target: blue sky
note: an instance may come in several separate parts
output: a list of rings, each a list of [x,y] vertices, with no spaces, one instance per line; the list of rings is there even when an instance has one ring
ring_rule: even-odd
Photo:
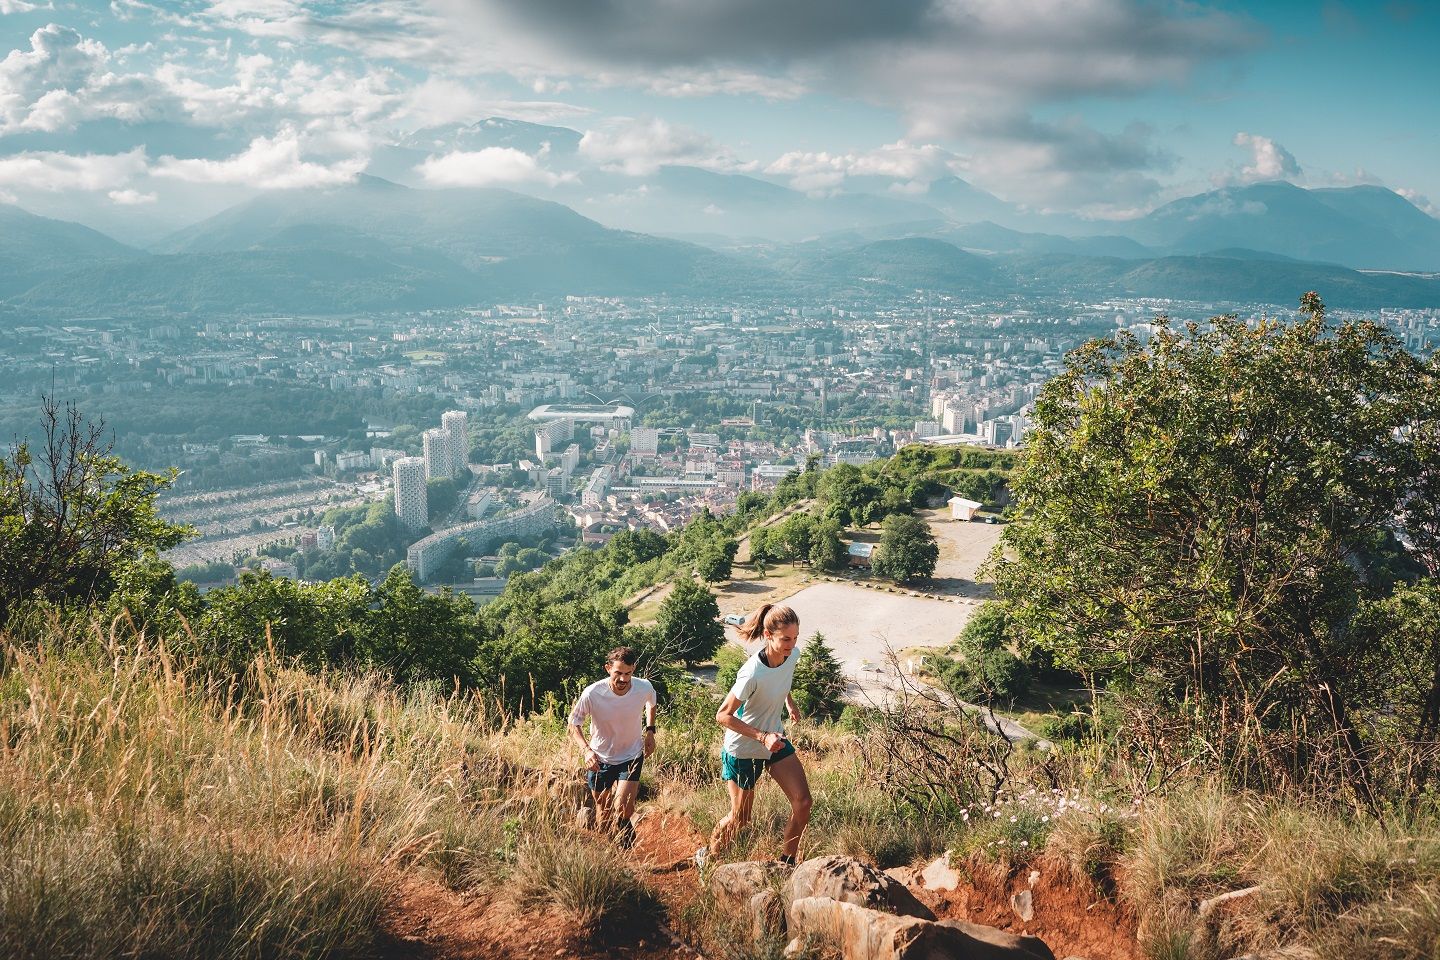
[[[1107,218],[1135,216],[1178,196],[1256,180],[1281,178],[1312,187],[1379,182],[1435,214],[1440,198],[1440,11],[1421,2],[1216,4],[1125,0],[362,0],[115,0],[108,2],[0,0],[0,197],[55,216],[86,209],[141,217],[213,209],[252,193],[348,182],[384,147],[421,128],[502,115],[584,132],[578,157],[562,158],[539,149],[441,150],[424,172],[435,181],[544,190],[558,183],[583,184],[587,167],[642,178],[663,162],[758,175],[814,194],[861,188],[919,197],[940,177],[957,176],[1031,209]]]

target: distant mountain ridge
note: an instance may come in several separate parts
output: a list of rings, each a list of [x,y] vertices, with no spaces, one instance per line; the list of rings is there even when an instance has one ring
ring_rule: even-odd
[[[1332,306],[1361,308],[1440,306],[1440,279],[1357,270],[1245,245],[1208,246],[1198,254],[1159,255],[1121,236],[1068,237],[1019,232],[990,222],[960,225],[935,217],[836,233],[801,244],[731,244],[727,254],[692,243],[606,227],[563,205],[501,189],[459,188],[416,190],[369,176],[345,187],[267,193],[172,235],[147,252],[126,246],[87,228],[0,206],[0,303],[12,314],[301,312],[326,314],[430,308],[577,294],[634,296],[663,294],[722,299],[761,296],[902,296],[921,289],[980,300],[996,295],[1100,297],[1136,296],[1219,302],[1293,303],[1304,290],[1318,289]],[[1385,196],[1341,192],[1320,204],[1341,217],[1376,204],[1399,224],[1389,235],[1425,239],[1430,227],[1399,210]],[[747,177],[728,185],[763,206],[766,198],[794,193]],[[727,176],[679,169],[669,175],[683,182]],[[1300,190],[1303,210],[1320,202]]]
[[[773,280],[765,269],[692,244],[606,228],[559,204],[496,189],[415,190],[367,176],[352,186],[268,194],[242,204],[168,237],[147,254],[132,250],[124,264],[92,256],[80,264],[55,261],[9,292],[13,306],[39,310],[222,312],[241,310],[276,310],[313,313],[424,308],[568,294],[619,295],[685,294],[723,296],[763,288]],[[112,254],[129,250],[90,231],[77,228]]]
[[[37,216],[12,205],[0,203],[0,299],[17,294],[39,283],[63,273],[77,264],[110,260],[129,260],[143,256],[142,252],[80,224]]]
[[[1117,227],[1114,231],[1160,250],[1177,254],[1197,254],[1221,248],[1248,248],[1302,260],[1339,263],[1352,268],[1411,270],[1440,270],[1440,223],[1388,188],[1369,186],[1307,190],[1282,180],[1224,189],[1172,201],[1138,220]]]

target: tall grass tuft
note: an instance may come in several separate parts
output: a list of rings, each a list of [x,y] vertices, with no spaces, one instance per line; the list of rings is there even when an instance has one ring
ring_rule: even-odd
[[[489,872],[501,827],[491,807],[499,758],[491,745],[483,703],[424,689],[406,693],[372,676],[310,675],[262,658],[241,683],[209,679],[123,626],[91,623],[88,636],[65,636],[28,651],[0,637],[0,957],[153,956],[211,958],[362,956],[372,953],[388,870],[427,866],[456,886]]]
[[[533,824],[519,846],[507,888],[517,908],[549,907],[587,930],[613,930],[658,911],[658,902],[630,869],[616,855],[615,849],[606,840],[567,831],[552,819]]]

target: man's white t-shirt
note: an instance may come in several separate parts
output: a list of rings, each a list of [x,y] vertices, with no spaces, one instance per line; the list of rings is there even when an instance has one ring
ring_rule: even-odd
[[[633,678],[630,689],[622,697],[613,691],[607,678],[592,683],[581,693],[570,714],[569,724],[582,727],[587,716],[591,723],[590,746],[601,762],[608,764],[626,762],[642,755],[644,746],[644,710],[647,705],[656,705],[656,694],[653,686],[647,679]]]
[[[731,692],[742,704],[735,716],[763,732],[783,733],[782,717],[799,657],[796,649],[778,666],[772,668],[763,663],[759,652],[751,656],[741,667]],[[727,729],[724,740],[724,751],[740,759],[768,759],[771,754],[760,741]]]

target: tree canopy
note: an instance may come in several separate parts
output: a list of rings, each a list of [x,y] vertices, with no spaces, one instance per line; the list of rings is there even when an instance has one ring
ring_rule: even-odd
[[[1440,367],[1416,359],[1391,335],[1370,321],[1329,322],[1318,296],[1308,294],[1299,320],[1246,323],[1230,315],[1177,327],[1161,316],[1148,343],[1126,333],[1090,343],[1069,355],[1065,372],[1047,384],[1038,398],[1022,467],[1011,482],[1017,513],[991,563],[996,585],[1016,629],[1054,653],[1058,662],[1207,722],[1238,722],[1244,716],[1263,717],[1265,725],[1330,731],[1348,756],[1346,773],[1357,776],[1363,714],[1388,709],[1386,678],[1356,672],[1362,652],[1383,639],[1360,628],[1355,615],[1388,579],[1375,575],[1375,546],[1399,519],[1434,462],[1411,439],[1440,419]],[[1292,760],[1306,764],[1313,757],[1301,749]]]
[[[872,569],[879,576],[901,583],[910,583],[933,575],[938,559],[938,545],[926,522],[918,517],[906,515],[893,515],[884,521],[882,538],[872,562]]]

